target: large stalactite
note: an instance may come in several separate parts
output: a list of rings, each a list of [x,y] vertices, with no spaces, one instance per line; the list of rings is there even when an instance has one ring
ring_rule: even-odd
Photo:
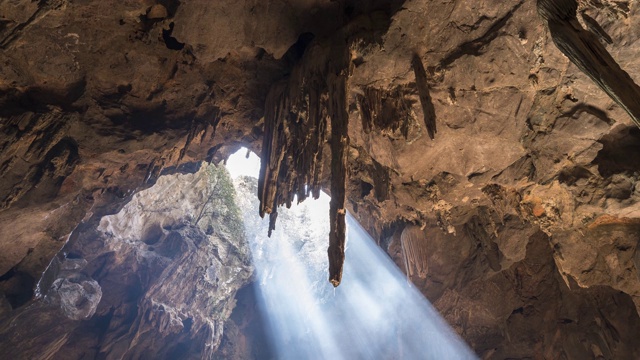
[[[577,19],[578,3],[574,0],[537,0],[537,7],[540,17],[546,21],[552,38],[558,49],[570,59],[581,71],[587,75],[620,106],[627,112],[636,125],[640,128],[640,88],[629,75],[625,72],[597,38],[597,34],[584,29]],[[586,17],[585,21],[588,26],[593,19]]]
[[[337,53],[331,59],[328,76],[329,98],[329,111],[331,122],[331,177],[330,228],[328,253],[329,259],[329,280],[335,287],[340,284],[342,277],[342,270],[345,257],[346,227],[346,206],[347,164],[347,156],[349,148],[349,141],[348,130],[349,116],[347,111],[348,103],[348,84],[350,57],[347,44],[336,47]]]
[[[259,182],[260,215],[270,214],[269,236],[276,227],[277,208],[284,205],[290,207],[295,198],[299,203],[310,195],[317,199],[321,188],[320,178],[323,165],[323,149],[328,141],[331,153],[330,180],[331,203],[329,216],[331,225],[328,254],[329,258],[329,280],[335,287],[340,284],[344,260],[346,228],[345,221],[346,211],[345,207],[347,176],[347,154],[349,145],[348,128],[349,121],[347,96],[351,59],[349,40],[344,35],[323,43],[312,43],[288,79],[279,82],[271,88],[265,104],[264,130],[262,150],[262,160]]]

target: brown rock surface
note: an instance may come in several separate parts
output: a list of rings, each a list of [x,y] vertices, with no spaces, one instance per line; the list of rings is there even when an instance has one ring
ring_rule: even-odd
[[[563,55],[553,43],[546,23],[537,16],[536,1],[360,1],[356,0],[220,1],[1,1],[0,5],[0,317],[37,319],[48,331],[21,335],[4,328],[2,343],[40,349],[43,359],[65,350],[68,358],[81,358],[84,349],[95,349],[98,333],[84,330],[106,323],[123,324],[137,313],[136,301],[115,301],[139,280],[126,278],[123,284],[101,285],[99,304],[95,277],[70,273],[59,278],[60,302],[87,299],[86,306],[73,310],[73,321],[62,312],[29,310],[53,305],[29,301],[45,269],[73,232],[88,265],[67,264],[71,266],[91,266],[87,254],[110,254],[111,243],[81,236],[98,231],[97,219],[117,213],[140,191],[154,184],[161,172],[195,172],[185,164],[197,160],[220,160],[242,144],[260,151],[269,90],[306,68],[305,49],[326,44],[346,34],[353,40],[346,110],[349,116],[347,206],[402,267],[411,260],[413,281],[483,358],[638,358],[640,280],[637,267],[640,133],[626,112]],[[613,40],[605,48],[632,79],[640,82],[640,4],[629,1],[589,0],[579,5]],[[129,335],[112,330],[101,340],[108,352],[122,355],[121,339],[143,329],[176,334],[179,302],[169,310],[152,290],[141,308],[164,314],[132,329]],[[197,253],[192,239],[204,238],[202,231],[191,227],[170,230],[187,255]],[[131,355],[150,349],[168,355],[162,343],[141,336]],[[329,155],[316,166],[322,175],[317,183],[329,190]],[[435,113],[436,137],[430,140],[424,110]],[[194,320],[190,332],[174,339],[202,339],[192,331],[209,328]],[[416,75],[416,54],[425,69],[427,89]],[[158,3],[166,9],[166,17],[147,16]],[[284,107],[296,116],[308,117],[303,108]],[[101,261],[113,265],[125,260],[106,255]],[[297,141],[311,134],[295,133],[290,138]],[[196,267],[183,276],[201,276]],[[403,237],[412,250],[403,253]],[[298,188],[278,189],[289,195]],[[329,152],[330,135],[323,147]]]

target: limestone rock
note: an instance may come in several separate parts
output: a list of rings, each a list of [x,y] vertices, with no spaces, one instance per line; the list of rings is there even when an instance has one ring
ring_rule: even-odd
[[[167,17],[168,16],[168,12],[166,8],[166,7],[161,4],[154,4],[149,10],[147,14],[147,18],[150,19],[163,19]]]
[[[557,49],[547,21],[539,17],[535,1],[449,1],[415,0],[161,1],[168,14],[163,20],[146,18],[153,1],[15,1],[0,2],[0,221],[0,316],[5,320],[19,316],[21,324],[47,324],[21,333],[3,331],[2,349],[39,349],[34,358],[64,353],[67,358],[96,357],[96,352],[134,356],[153,347],[163,354],[219,337],[228,308],[217,303],[215,321],[181,303],[212,306],[203,298],[171,298],[161,285],[187,279],[207,290],[217,286],[227,300],[235,292],[220,279],[247,275],[242,246],[227,242],[235,230],[218,228],[215,222],[170,218],[167,210],[150,228],[134,223],[129,229],[116,214],[134,214],[125,204],[141,204],[134,196],[160,182],[166,197],[179,201],[160,174],[196,173],[195,161],[221,160],[242,145],[261,153],[266,113],[275,109],[267,94],[280,83],[298,84],[290,89],[297,95],[315,87],[305,81],[292,81],[312,49],[350,33],[360,39],[349,46],[349,71],[331,76],[349,76],[344,105],[348,120],[346,206],[403,268],[402,235],[405,228],[421,229],[422,235],[407,240],[427,259],[411,259],[414,282],[483,358],[639,358],[638,276],[637,239],[640,132],[625,110]],[[640,4],[630,1],[580,0],[577,11],[595,20],[613,43],[601,44],[631,80],[640,81]],[[80,272],[99,283],[103,296],[90,320],[70,320],[55,303],[32,302],[35,294],[44,292],[76,264]],[[329,155],[316,163],[318,179],[279,190],[289,195],[308,185],[329,190]],[[281,132],[286,144],[298,144],[332,130],[291,126]],[[304,97],[295,106],[280,107],[301,116],[290,124],[309,118]],[[161,333],[174,340],[163,341],[143,336],[132,342],[137,332]],[[130,327],[140,308],[149,312],[149,320]],[[294,146],[282,159],[302,159]],[[331,136],[317,146],[329,154]],[[438,130],[431,140],[424,118]],[[202,347],[186,352],[196,357],[208,352]],[[88,264],[64,263],[77,257]]]
[[[161,176],[152,188],[136,193],[129,203],[115,214],[91,220],[81,226],[50,265],[38,285],[42,299],[5,317],[3,324],[11,323],[17,318],[26,319],[1,331],[4,340],[0,345],[3,353],[16,358],[36,358],[44,353],[59,357],[74,358],[83,356],[96,357],[137,358],[151,356],[157,358],[172,358],[179,354],[183,358],[210,358],[222,340],[224,326],[233,308],[235,292],[247,282],[252,273],[239,210],[235,204],[233,186],[225,170],[205,165],[195,174]]]
[[[50,296],[56,300],[52,300],[58,302],[64,314],[70,319],[75,320],[86,320],[94,315],[102,296],[102,292],[99,284],[94,280],[90,279],[62,278],[57,278],[49,291]]]

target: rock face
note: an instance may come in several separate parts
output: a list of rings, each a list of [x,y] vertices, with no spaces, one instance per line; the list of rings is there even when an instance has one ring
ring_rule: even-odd
[[[141,284],[168,284],[206,274],[209,262],[195,254],[207,237],[207,228],[175,224],[117,238],[118,219],[98,220],[120,212],[131,197],[155,183],[161,173],[196,172],[186,164],[199,160],[220,160],[242,144],[260,153],[267,118],[277,109],[285,112],[273,134],[279,136],[268,161],[286,163],[276,190],[283,200],[306,185],[342,193],[342,170],[346,169],[345,205],[411,275],[412,279],[483,358],[638,358],[640,287],[638,268],[639,195],[637,190],[640,132],[625,110],[557,49],[549,22],[538,17],[537,1],[342,0],[232,1],[14,1],[0,2],[0,248],[0,316],[22,319],[11,324],[26,324],[45,308],[67,309],[39,314],[47,329],[34,327],[28,336],[3,327],[3,344],[12,349],[39,349],[39,357],[80,358],[85,350],[136,357],[144,349],[196,344],[195,339],[217,338],[219,325],[213,326],[152,289],[140,294]],[[640,81],[640,5],[632,1],[588,0],[577,2],[581,35],[590,41],[608,37],[612,41],[602,45],[631,80]],[[348,72],[308,75],[315,58],[308,52],[338,41],[350,38]],[[321,136],[309,132],[309,99],[319,99],[324,136],[314,152],[305,148]],[[107,324],[132,324],[139,302],[151,314],[111,337],[101,337]],[[346,76],[330,91],[306,81]],[[316,94],[308,97],[279,96],[280,103],[268,100],[285,83],[293,94]],[[107,285],[97,277],[117,263],[124,266]],[[163,343],[142,333],[150,328],[174,338]],[[30,302],[35,292],[47,290],[48,304]],[[63,258],[55,257],[68,241],[78,247]],[[204,307],[200,299],[181,294],[177,300]],[[187,350],[206,354],[218,341]],[[236,265],[220,262],[215,271],[232,271]],[[153,233],[163,238],[157,245],[144,244]],[[199,273],[182,261],[203,261]],[[180,276],[163,272],[172,266],[185,270]],[[312,168],[319,174],[315,179],[298,172]],[[42,275],[53,258],[58,270]],[[149,261],[149,267],[130,267],[139,260]],[[333,237],[340,260],[339,231]],[[602,63],[588,65],[603,72]],[[343,209],[336,205],[334,221]]]
[[[38,285],[41,299],[21,308],[3,321],[1,335],[4,340],[0,345],[3,354],[12,358],[46,359],[51,358],[95,358],[118,359],[158,358],[187,359],[211,358],[222,340],[224,326],[233,309],[236,291],[247,282],[252,273],[239,210],[235,203],[235,194],[232,183],[225,170],[206,165],[195,174],[162,176],[152,188],[137,193],[118,213],[89,221],[76,230],[62,252],[54,259]]]

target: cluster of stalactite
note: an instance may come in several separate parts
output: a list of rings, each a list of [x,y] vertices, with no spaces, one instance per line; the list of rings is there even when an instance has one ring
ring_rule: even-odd
[[[290,207],[296,198],[299,203],[310,196],[319,198],[323,178],[324,150],[328,147],[331,153],[330,164],[330,228],[328,253],[329,261],[329,280],[335,287],[340,284],[345,256],[347,164],[349,146],[348,125],[349,116],[348,109],[349,78],[354,66],[352,59],[356,47],[364,41],[358,35],[348,34],[348,27],[335,38],[324,40],[312,40],[303,49],[295,48],[302,55],[288,77],[272,85],[265,101],[264,130],[258,192],[260,203],[259,213],[263,217],[269,213],[269,237],[275,228],[279,205]],[[395,132],[399,130],[407,139],[412,119],[412,105],[407,96],[410,92],[408,87],[400,86],[390,90],[368,87],[355,97],[360,112],[364,131],[368,133],[374,129]],[[424,114],[424,122],[430,138],[434,138],[436,131],[436,114],[429,91],[427,74],[419,56],[415,54],[411,63],[416,79],[416,86]],[[387,198],[388,179],[384,185],[376,188],[376,196],[381,201]]]
[[[272,86],[266,100],[264,121],[265,126],[258,194],[260,201],[260,215],[270,214],[269,236],[275,228],[278,207],[284,205],[290,207],[295,198],[300,202],[311,195],[316,199],[320,193],[324,147],[328,141],[331,152],[330,190],[331,194],[330,213],[329,265],[329,280],[336,287],[341,281],[345,247],[345,207],[347,172],[347,156],[349,147],[347,97],[351,60],[349,42],[342,38],[324,43],[311,43],[305,53],[288,78]]]
[[[577,19],[578,3],[574,0],[537,0],[537,9],[541,18],[546,21],[553,41],[560,51],[572,61],[581,71],[587,75],[604,91],[629,114],[636,125],[640,128],[640,88],[633,80],[617,63],[598,39],[598,31],[591,32],[584,29]],[[593,19],[588,20],[583,17],[588,25]],[[590,28],[595,28],[593,23]]]
[[[387,129],[394,132],[399,130],[405,139],[408,137],[409,130],[412,118],[411,109],[411,104],[405,96],[408,92],[404,86],[399,86],[390,91],[371,87],[366,87],[362,93],[356,95],[358,106],[361,116],[362,126],[365,133],[369,133],[374,129]]]
[[[290,207],[296,198],[299,203],[310,196],[319,198],[324,160],[323,151],[328,146],[331,153],[329,173],[331,198],[330,206],[329,265],[329,280],[335,287],[340,284],[345,256],[346,212],[345,206],[347,177],[347,161],[349,145],[348,128],[348,80],[352,70],[351,43],[346,36],[323,42],[311,42],[305,50],[304,54],[289,76],[271,87],[265,105],[263,147],[258,192],[261,216],[269,215],[269,237],[275,228],[279,205]],[[367,87],[356,98],[364,131],[368,133],[375,129],[400,132],[407,139],[412,118],[412,106],[406,95],[410,92],[406,87],[400,86],[390,90]],[[423,110],[425,125],[430,138],[434,138],[436,131],[435,109],[430,96],[426,72],[420,59],[416,54],[411,62],[415,73],[417,90]],[[379,199],[385,200],[387,190],[381,188],[375,191]]]
[[[374,129],[394,132],[399,130],[404,138],[408,138],[412,117],[412,105],[407,96],[412,91],[406,86],[398,86],[392,90],[388,90],[371,87],[364,88],[361,93],[357,94],[356,98],[361,117],[364,132],[369,133]],[[437,132],[435,108],[430,93],[427,74],[421,59],[418,55],[414,53],[411,64],[414,72],[416,88],[420,101],[423,113],[425,127],[430,138],[434,139]]]

